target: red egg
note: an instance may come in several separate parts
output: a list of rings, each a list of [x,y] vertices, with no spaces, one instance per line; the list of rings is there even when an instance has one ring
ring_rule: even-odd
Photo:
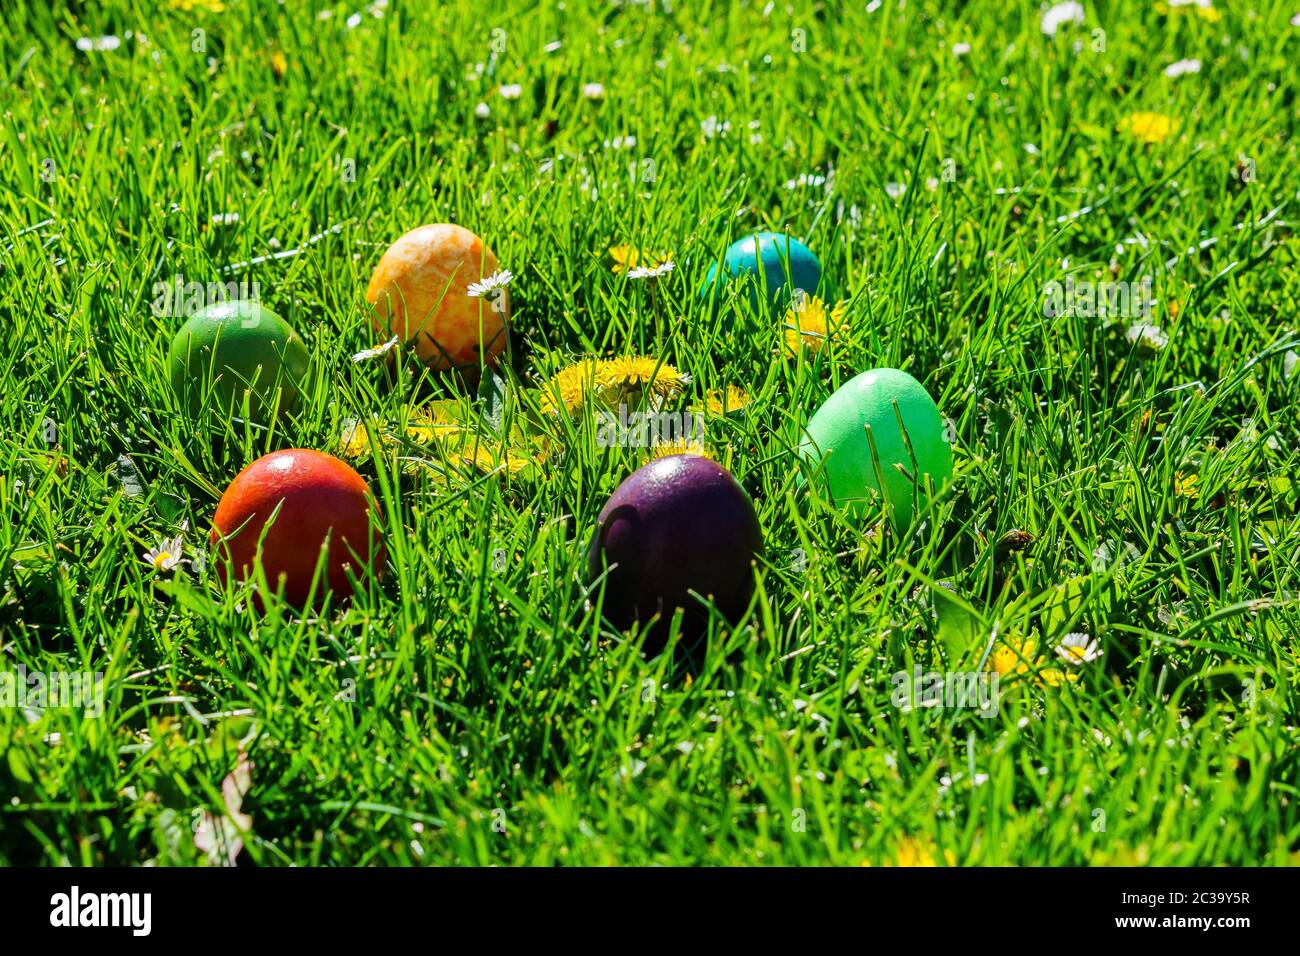
[[[321,548],[329,548],[323,578],[318,586],[318,596],[331,589],[349,591],[347,568],[359,579],[368,573],[380,574],[386,557],[381,535],[371,520],[379,511],[365,480],[346,463],[326,453],[305,449],[290,449],[273,452],[251,463],[232,480],[217,506],[210,542],[223,583],[232,575],[241,582],[250,576],[259,562],[272,589],[283,583],[285,600],[298,607],[307,602]]]

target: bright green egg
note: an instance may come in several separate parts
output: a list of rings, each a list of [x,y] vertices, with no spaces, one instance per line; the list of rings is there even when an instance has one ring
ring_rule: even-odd
[[[268,424],[277,405],[281,412],[293,414],[301,407],[301,385],[308,371],[309,357],[305,344],[290,325],[273,312],[254,301],[232,300],[212,304],[195,313],[182,327],[173,340],[168,357],[169,376],[174,393],[191,415],[198,416],[205,404],[220,414],[242,415],[244,393],[249,392],[250,418],[260,424]]]
[[[894,526],[900,530],[908,528],[918,502],[923,508],[927,500],[926,482],[937,492],[952,478],[952,455],[938,407],[923,386],[910,375],[897,369],[879,368],[860,373],[833,393],[812,417],[799,453],[817,465],[820,477],[834,502],[858,518],[874,507],[883,492]]]

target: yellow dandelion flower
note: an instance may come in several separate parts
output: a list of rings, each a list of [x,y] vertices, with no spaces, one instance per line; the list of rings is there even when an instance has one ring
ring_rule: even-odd
[[[1163,114],[1143,111],[1131,114],[1120,121],[1118,129],[1127,132],[1140,142],[1149,145],[1154,145],[1162,143],[1169,139],[1178,128],[1178,119]]]
[[[1048,668],[1040,671],[1037,675],[1040,683],[1050,687],[1059,687],[1068,682],[1075,682],[1079,679],[1077,673],[1064,672],[1055,668]]]
[[[620,244],[608,249],[608,256],[612,261],[611,269],[616,274],[620,275],[640,266],[654,268],[661,266],[672,260],[672,254],[660,252],[643,252],[628,244]]]
[[[751,397],[745,390],[733,385],[728,385],[723,389],[712,389],[707,392],[705,398],[705,406],[708,413],[712,415],[721,416],[745,409],[752,401]]]
[[[273,74],[277,80],[283,79],[287,72],[288,68],[288,62],[284,53],[279,50],[275,50],[270,53],[269,60],[270,66]]]
[[[1015,638],[1008,638],[1006,644],[996,648],[990,656],[990,663],[1000,678],[1011,674],[1020,675],[1030,673],[1036,665],[1037,657],[1037,642],[1032,639],[1019,640]],[[1046,668],[1035,672],[1039,684],[1057,688],[1065,683],[1078,681],[1078,674],[1067,673],[1055,668]]]
[[[683,454],[690,454],[712,459],[714,455],[703,443],[695,439],[683,438],[659,442],[649,449],[644,459],[645,463],[662,458]]]
[[[366,424],[360,421],[353,420],[346,423],[341,434],[338,447],[338,452],[342,457],[352,459],[359,459],[369,455],[370,451],[369,431]]]
[[[441,487],[446,488],[451,485],[451,478],[456,472],[441,460],[411,456],[399,458],[399,462],[402,473],[408,476],[426,476]]]
[[[990,662],[998,676],[1006,676],[1013,673],[1022,674],[1028,672],[1035,655],[1036,643],[1033,639],[1022,640],[1011,638],[994,649],[990,657]]]
[[[1197,500],[1200,496],[1198,485],[1200,477],[1196,474],[1185,475],[1179,471],[1175,476],[1174,488],[1176,496]]]
[[[182,12],[191,12],[195,10],[202,10],[210,13],[219,14],[226,10],[224,0],[169,0],[169,5],[171,9]]]
[[[462,429],[443,414],[441,410],[422,407],[413,410],[409,417],[404,431],[407,438],[421,445],[426,445],[435,438],[446,437]]]
[[[633,356],[610,359],[586,358],[563,369],[551,378],[542,390],[541,400],[543,412],[554,415],[562,408],[570,412],[580,409],[590,393],[611,408],[639,393],[650,395],[662,402],[681,393],[690,382],[690,377],[653,357]]]
[[[787,354],[797,355],[802,347],[815,354],[827,344],[838,341],[844,329],[844,319],[848,303],[840,302],[828,311],[825,303],[817,296],[803,298],[802,302],[789,308],[784,318],[784,337]]]
[[[937,867],[940,857],[947,866],[956,866],[956,857],[952,850],[944,850],[940,854],[933,842],[905,836],[898,841],[892,859],[885,861],[883,865],[887,867],[909,868],[916,867]]]
[[[1210,23],[1218,23],[1222,18],[1222,13],[1208,0],[1172,0],[1168,3],[1159,1],[1153,4],[1155,11],[1164,16],[1194,12],[1196,16]]]
[[[632,392],[648,393],[661,400],[670,398],[681,393],[690,380],[688,376],[678,371],[675,367],[650,356],[631,356],[604,360],[597,363],[595,383],[603,399],[612,406]]]
[[[521,455],[492,438],[457,429],[454,434],[450,434],[440,443],[448,458],[454,463],[471,467],[485,474],[503,470],[510,476],[518,475],[532,464],[532,460]]]
[[[542,409],[545,413],[555,415],[562,409],[571,412],[575,411],[582,406],[595,378],[598,362],[594,359],[586,358],[568,366],[552,376],[541,392]]]

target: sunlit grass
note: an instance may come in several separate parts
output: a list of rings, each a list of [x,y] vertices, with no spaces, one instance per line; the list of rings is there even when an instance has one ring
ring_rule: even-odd
[[[105,715],[0,707],[0,862],[196,863],[195,821],[226,806],[221,785],[244,751],[253,765],[241,859],[261,863],[739,863],[1184,864],[1297,863],[1297,654],[1300,533],[1294,110],[1297,31],[1275,2],[1210,18],[1134,2],[1088,7],[1087,23],[1044,36],[1037,8],[990,4],[825,5],[794,14],[766,3],[403,3],[370,9],[230,1],[220,4],[17,4],[0,39],[0,667],[105,672]],[[547,417],[542,389],[555,372],[585,357],[650,356],[689,377],[674,408],[707,407],[709,393],[741,388],[750,404],[706,419],[708,448],[753,495],[768,546],[753,607],[741,627],[715,631],[707,660],[685,673],[666,655],[647,661],[588,606],[586,547],[605,497],[645,459],[646,449],[600,447],[591,410]],[[545,462],[511,475],[407,431],[430,404],[466,419],[490,418],[491,391],[351,356],[377,344],[363,295],[378,256],[410,227],[456,221],[482,236],[514,277],[512,334],[498,436],[546,430]],[[386,576],[305,615],[220,585],[204,554],[216,498],[243,465],[278,447],[337,448],[353,422],[377,423],[357,465],[381,500],[390,559]],[[881,364],[906,369],[926,385],[953,426],[956,482],[904,535],[875,520],[856,528],[827,504],[794,453],[811,412],[844,380]],[[305,338],[314,359],[302,413],[272,429],[183,413],[167,382],[166,349],[183,319],[153,314],[157,283],[246,281]],[[847,302],[836,336],[820,349],[788,347],[785,316],[704,307],[698,286],[732,240],[757,229],[787,229],[820,254],[825,308]],[[899,671],[979,669],[1006,662],[999,712],[893,706],[891,677]],[[1152,281],[1154,337],[1125,320],[1043,314],[1043,288],[1065,281]],[[634,278],[609,255],[622,244],[675,265],[659,278]],[[161,573],[141,557],[186,524],[186,565]],[[1101,659],[1076,666],[1053,649],[1079,631],[1099,639]],[[117,35],[118,49],[79,51],[77,39]],[[1169,78],[1165,66],[1200,58],[1201,72]]]

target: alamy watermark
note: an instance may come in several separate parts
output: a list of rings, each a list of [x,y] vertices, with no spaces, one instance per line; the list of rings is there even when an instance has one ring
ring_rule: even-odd
[[[184,276],[178,274],[170,282],[163,280],[154,283],[152,290],[154,297],[151,304],[151,309],[155,317],[190,317],[206,307],[224,302],[241,300],[255,302],[261,299],[260,283],[254,281],[208,282],[186,281]]]
[[[67,893],[55,893],[50,899],[51,912],[49,918],[50,926],[57,928],[129,928],[135,937],[149,936],[151,931],[152,894],[145,892],[83,892],[79,886],[74,884]]]
[[[1072,276],[1067,276],[1064,282],[1053,280],[1044,287],[1043,314],[1048,317],[1074,316],[1112,318],[1145,318],[1150,315],[1154,301],[1152,295],[1152,280],[1149,275],[1138,281],[1088,281],[1076,283]]]
[[[981,718],[992,718],[997,714],[999,703],[999,674],[995,672],[971,671],[946,672],[924,671],[918,662],[911,671],[898,671],[891,676],[891,703],[902,711],[923,708],[949,708],[974,709]]]
[[[612,411],[603,410],[598,412],[596,442],[601,447],[651,448],[664,443],[703,443],[705,435],[705,415],[698,413],[682,412],[629,411],[627,405],[621,403],[616,414]]]
[[[21,664],[16,671],[0,670],[0,708],[21,708],[38,711],[50,709],[83,710],[86,716],[94,718],[102,716],[104,711],[104,672],[30,671]]]

